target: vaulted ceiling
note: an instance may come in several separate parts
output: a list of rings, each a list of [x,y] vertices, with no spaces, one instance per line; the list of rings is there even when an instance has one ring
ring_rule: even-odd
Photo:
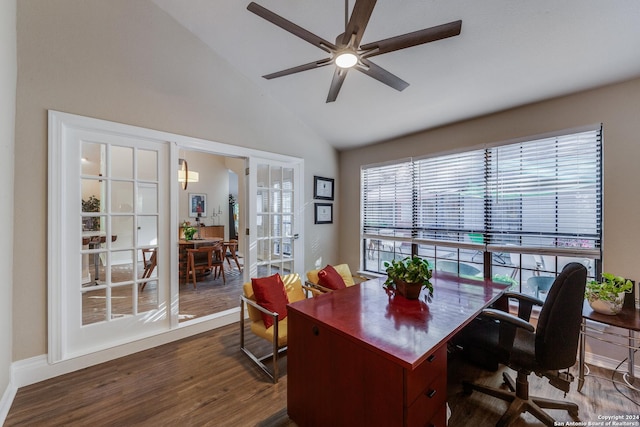
[[[287,32],[247,10],[248,0],[192,0],[185,2],[174,0],[152,0],[161,8],[205,43],[266,94],[289,109],[312,129],[338,149],[360,146],[534,102],[640,76],[640,2],[636,0],[482,0],[378,0],[362,40],[366,43],[462,19],[462,32],[457,36],[377,56],[370,60],[411,84],[404,91],[399,92],[359,72],[349,72],[335,103],[325,103],[335,67],[329,66],[268,80],[260,76],[328,57],[325,51]],[[334,42],[345,26],[345,0],[255,0],[262,6],[328,41]],[[355,0],[349,0],[350,10]]]

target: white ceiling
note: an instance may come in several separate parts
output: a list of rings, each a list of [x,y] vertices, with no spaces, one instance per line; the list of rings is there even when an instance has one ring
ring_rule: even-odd
[[[401,93],[357,71],[350,71],[335,103],[325,103],[333,72],[333,65],[271,80],[262,79],[262,75],[328,57],[327,53],[246,10],[249,0],[152,0],[275,100],[288,108],[338,150],[363,145],[561,95],[640,76],[640,0],[378,0],[363,38],[362,44],[461,19],[462,31],[458,36],[378,56],[370,60],[411,84]],[[331,42],[344,30],[344,0],[255,0],[262,6]]]

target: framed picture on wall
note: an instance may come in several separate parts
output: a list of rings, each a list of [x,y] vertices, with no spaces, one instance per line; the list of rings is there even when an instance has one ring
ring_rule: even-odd
[[[334,200],[334,179],[330,178],[326,178],[317,176],[314,176],[314,199]]]
[[[314,216],[315,224],[328,224],[333,223],[333,204],[327,203],[315,203]]]
[[[207,207],[206,194],[198,193],[189,193],[189,217],[206,217]]]

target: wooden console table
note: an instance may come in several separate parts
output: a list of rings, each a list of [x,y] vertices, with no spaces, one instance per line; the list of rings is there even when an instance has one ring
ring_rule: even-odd
[[[585,341],[587,336],[594,339],[614,345],[628,348],[627,373],[624,374],[623,379],[627,385],[637,390],[638,388],[635,382],[635,362],[634,357],[635,351],[640,343],[640,337],[635,337],[635,332],[640,331],[640,310],[635,310],[634,297],[633,292],[625,294],[625,299],[622,311],[616,315],[604,315],[593,311],[585,299],[583,307],[583,318],[582,322],[579,346],[579,362],[578,391],[581,391],[584,384],[585,370]],[[625,337],[620,334],[609,332],[591,333],[587,324],[587,320],[598,322],[607,325],[627,330],[629,336]],[[610,340],[615,336],[626,338],[628,343],[627,345]],[[604,334],[610,335],[610,339],[602,338]]]
[[[508,286],[488,281],[474,281],[451,275],[440,274],[433,277],[435,292],[432,302],[424,302],[424,290],[420,300],[407,300],[403,297],[388,295],[382,286],[384,279],[373,279],[351,287],[288,305],[287,406],[289,416],[298,426],[359,425],[408,426],[446,425],[447,341],[483,309],[498,299]]]
[[[224,225],[213,225],[209,226],[200,226],[200,238],[204,239],[217,238],[224,240],[225,236]],[[179,239],[184,239],[183,227],[179,227]]]

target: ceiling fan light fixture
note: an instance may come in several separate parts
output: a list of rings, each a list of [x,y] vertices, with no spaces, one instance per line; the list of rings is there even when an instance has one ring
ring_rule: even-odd
[[[345,51],[337,55],[335,59],[335,63],[338,67],[343,68],[351,68],[357,64],[358,60],[358,56],[350,51]]]

